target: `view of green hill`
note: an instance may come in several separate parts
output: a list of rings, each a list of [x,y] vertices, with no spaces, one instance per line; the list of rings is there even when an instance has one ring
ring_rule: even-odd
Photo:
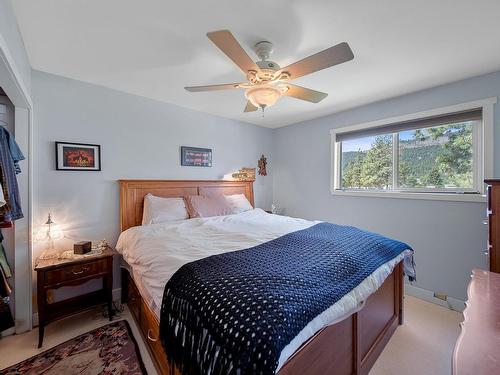
[[[470,125],[464,124],[454,124],[428,129],[418,130],[408,139],[402,139],[399,143],[400,156],[399,165],[399,183],[400,187],[417,188],[428,188],[432,187],[451,188],[472,188],[472,130]],[[392,135],[383,135],[375,137],[369,150],[363,150],[342,152],[342,182],[344,188],[365,188],[388,189],[392,184]]]
[[[436,163],[436,160],[441,150],[441,146],[437,144],[420,147],[416,147],[404,148],[404,142],[401,142],[400,163],[408,168],[410,175],[417,179],[421,179],[427,175],[428,171],[432,170]],[[367,151],[351,151],[342,153],[342,167],[344,171],[344,175],[349,164],[357,160],[361,163]]]

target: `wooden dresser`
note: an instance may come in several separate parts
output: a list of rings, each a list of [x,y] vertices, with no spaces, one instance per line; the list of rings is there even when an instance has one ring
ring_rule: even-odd
[[[488,179],[484,181],[488,186],[487,195],[488,199],[487,216],[487,223],[489,228],[488,249],[487,249],[489,257],[489,267],[490,271],[500,273],[500,179]]]
[[[464,313],[464,321],[461,325],[461,333],[456,344],[453,356],[453,375],[475,375],[500,374],[500,274],[474,268],[468,290],[468,299]]]

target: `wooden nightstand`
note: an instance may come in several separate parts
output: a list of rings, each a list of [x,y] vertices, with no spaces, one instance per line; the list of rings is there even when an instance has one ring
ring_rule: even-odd
[[[112,296],[113,274],[113,255],[118,254],[115,250],[109,247],[101,254],[69,260],[67,259],[61,259],[39,260],[35,268],[37,275],[37,290],[39,333],[38,348],[42,347],[45,325],[56,320],[92,307],[99,304],[107,303],[109,316],[112,321]],[[73,286],[82,284],[92,279],[102,279],[103,286],[100,290],[52,303],[49,303],[47,299],[47,291],[60,288],[64,286]]]

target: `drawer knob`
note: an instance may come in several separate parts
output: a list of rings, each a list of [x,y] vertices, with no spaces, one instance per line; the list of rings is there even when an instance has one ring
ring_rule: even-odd
[[[157,342],[158,340],[158,338],[155,338],[151,336],[152,330],[150,329],[148,329],[147,336],[148,340],[152,341],[153,342]]]
[[[85,267],[84,267],[79,271],[72,271],[73,275],[78,275],[83,273],[89,270],[89,268]]]

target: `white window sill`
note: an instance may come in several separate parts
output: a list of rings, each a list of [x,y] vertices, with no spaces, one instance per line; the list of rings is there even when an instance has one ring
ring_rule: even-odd
[[[486,202],[487,200],[486,195],[476,194],[467,194],[445,193],[411,192],[402,192],[392,191],[388,192],[374,191],[363,191],[341,190],[331,190],[332,195],[343,196],[356,196],[365,197],[388,198],[411,199],[433,200],[448,201],[471,202]]]

